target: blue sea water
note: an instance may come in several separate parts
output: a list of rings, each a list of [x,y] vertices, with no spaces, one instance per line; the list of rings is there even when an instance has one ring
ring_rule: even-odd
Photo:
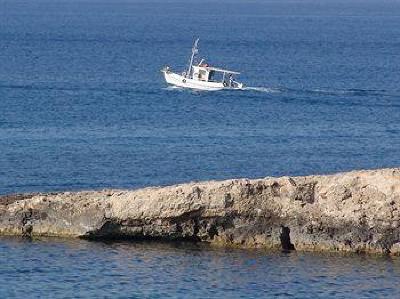
[[[20,192],[162,185],[195,180],[329,173],[354,169],[400,166],[400,5],[398,1],[243,1],[163,1],[46,0],[28,1],[2,1],[0,5],[0,194]],[[168,89],[159,71],[166,63],[180,72],[186,66],[193,40],[197,35],[200,39],[200,52],[213,64],[242,71],[240,79],[251,88],[243,91],[197,92]]]
[[[95,243],[79,240],[42,240],[33,242],[25,240],[2,238],[0,242],[0,259],[8,261],[1,264],[0,273],[1,284],[0,293],[1,298],[313,298],[399,298],[400,260],[386,257],[343,256],[326,254],[290,253],[267,253],[261,250],[250,250],[214,249],[191,244],[123,243]]]
[[[319,0],[218,0],[120,0],[116,1],[94,0],[0,0],[0,194],[48,191],[108,188],[133,188],[199,180],[327,173],[357,169],[400,166],[400,1]],[[398,297],[399,261],[356,257],[323,257],[315,255],[280,255],[234,251],[223,252],[192,249],[163,249],[146,245],[75,243],[56,241],[28,243],[1,239],[0,280],[9,282],[1,285],[0,297],[21,297],[26,289],[29,297],[51,297],[48,292],[54,291],[55,297],[73,297],[77,288],[84,297],[104,297],[107,291],[142,297],[164,297],[168,293],[175,297],[206,297],[226,294],[230,297],[256,297],[276,295],[298,297]],[[243,91],[197,92],[168,88],[159,71],[166,63],[180,72],[185,68],[195,37],[200,37],[200,51],[211,64],[242,71],[240,78],[248,87]]]

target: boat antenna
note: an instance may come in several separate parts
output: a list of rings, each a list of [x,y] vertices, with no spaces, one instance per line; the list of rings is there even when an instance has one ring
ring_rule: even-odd
[[[198,52],[198,45],[199,39],[198,37],[195,41],[195,42],[192,49],[192,54],[190,59],[189,66],[188,70],[186,74],[186,78],[190,78],[191,73],[192,69],[193,61],[195,56]]]

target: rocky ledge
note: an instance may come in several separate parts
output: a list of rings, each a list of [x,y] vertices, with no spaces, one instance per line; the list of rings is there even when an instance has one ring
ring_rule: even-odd
[[[384,170],[360,171],[321,176],[268,178],[252,180],[244,179],[191,183],[167,187],[147,188],[133,191],[117,190],[11,195],[0,197],[0,235],[41,236],[67,236],[94,239],[120,239],[189,240],[221,245],[291,250],[335,251],[400,254],[400,169],[382,169]]]

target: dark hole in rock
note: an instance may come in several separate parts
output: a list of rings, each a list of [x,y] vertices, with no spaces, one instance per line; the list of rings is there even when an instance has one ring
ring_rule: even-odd
[[[280,238],[282,250],[286,251],[295,250],[295,248],[290,239],[290,228],[285,226],[281,226],[281,229]]]
[[[31,238],[33,230],[33,226],[31,225],[25,225],[22,229],[22,236],[27,238]]]

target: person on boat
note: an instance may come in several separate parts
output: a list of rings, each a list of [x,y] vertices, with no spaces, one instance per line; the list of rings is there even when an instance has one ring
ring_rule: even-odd
[[[205,59],[201,59],[200,63],[199,64],[200,67],[208,67],[209,66],[208,63],[206,63]]]
[[[210,71],[209,73],[209,77],[208,81],[213,82],[214,81],[214,77],[215,73],[214,71]]]
[[[234,82],[233,77],[233,76],[231,73],[229,76],[229,86],[232,87]]]

